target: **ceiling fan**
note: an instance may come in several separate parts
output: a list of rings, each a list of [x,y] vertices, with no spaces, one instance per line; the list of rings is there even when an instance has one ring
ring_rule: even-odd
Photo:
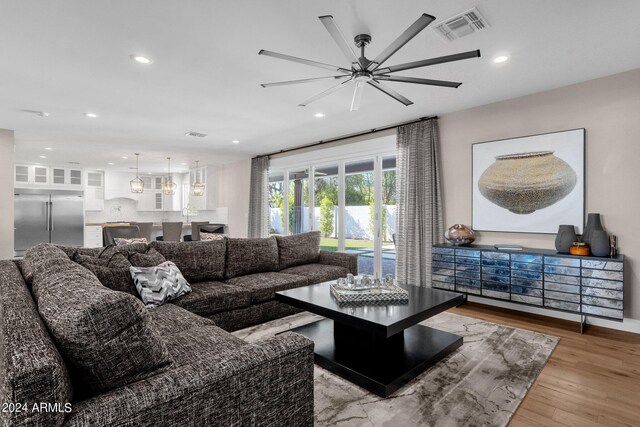
[[[463,83],[393,75],[391,73],[465,59],[480,57],[480,50],[476,50],[450,55],[412,62],[381,68],[382,64],[431,23],[436,18],[427,14],[423,15],[409,27],[394,41],[376,57],[372,60],[365,58],[365,48],[371,41],[371,36],[367,34],[360,34],[354,37],[355,44],[360,50],[360,58],[356,55],[346,41],[331,15],[319,16],[320,20],[350,63],[350,68],[345,68],[265,50],[260,50],[258,55],[264,55],[338,72],[338,75],[303,79],[261,84],[263,88],[312,82],[327,79],[342,80],[338,84],[302,102],[299,106],[305,106],[353,83],[355,87],[351,104],[351,111],[358,110],[365,84],[372,86],[405,105],[408,106],[414,103],[381,82],[383,81],[400,82],[456,88]]]

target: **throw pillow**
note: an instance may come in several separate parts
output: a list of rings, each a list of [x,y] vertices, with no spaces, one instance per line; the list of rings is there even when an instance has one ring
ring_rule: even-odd
[[[130,270],[132,278],[144,304],[149,308],[157,307],[167,302],[175,299],[187,293],[191,293],[191,288],[189,284],[185,279],[176,265],[171,260],[154,267],[131,267]]]
[[[278,247],[275,238],[270,237],[268,238],[254,238],[250,239],[238,238],[227,238],[226,278],[232,278],[237,276],[278,270]]]
[[[200,240],[203,241],[209,241],[222,240],[225,238],[225,234],[219,233],[209,233],[201,232],[200,235]]]
[[[225,239],[217,241],[170,242],[155,241],[150,243],[150,246],[162,254],[167,260],[175,263],[189,283],[220,280],[224,278],[226,245]]]
[[[153,248],[149,248],[145,253],[139,253],[135,252],[130,254],[129,261],[133,267],[152,267],[160,264],[168,260],[159,252]]]
[[[147,239],[144,237],[140,237],[142,238],[114,238],[114,243],[115,241],[116,246],[122,246],[139,243],[147,243]]]
[[[321,236],[318,230],[313,232],[304,233],[288,236],[275,236],[277,241],[279,257],[279,266],[280,270],[299,265],[318,262],[320,252],[320,242]]]

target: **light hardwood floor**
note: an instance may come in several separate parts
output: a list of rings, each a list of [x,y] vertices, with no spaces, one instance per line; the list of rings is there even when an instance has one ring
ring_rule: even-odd
[[[640,335],[592,326],[588,327],[586,333],[581,335],[578,323],[472,303],[468,303],[451,311],[458,314],[519,328],[537,331],[561,337],[560,342],[511,421],[510,426],[574,426],[579,427],[602,426],[640,426]]]

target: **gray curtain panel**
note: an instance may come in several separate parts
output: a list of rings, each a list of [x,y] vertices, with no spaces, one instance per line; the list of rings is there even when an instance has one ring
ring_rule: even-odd
[[[398,127],[397,134],[397,180],[396,184],[397,198],[397,229],[396,234],[397,260],[396,273],[399,281],[423,286],[431,287],[431,244],[443,242],[443,222],[438,150],[439,136],[437,119],[427,120]]]
[[[268,185],[268,177],[269,157],[265,156],[252,159],[251,171],[250,192],[249,218],[248,235],[249,238],[267,237],[269,228],[269,208]]]

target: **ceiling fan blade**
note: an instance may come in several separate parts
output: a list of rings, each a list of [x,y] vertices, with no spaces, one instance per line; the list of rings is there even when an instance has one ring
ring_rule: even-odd
[[[306,106],[311,103],[328,95],[342,88],[347,86],[351,81],[352,83],[352,78],[349,78],[349,79],[334,86],[308,99],[299,104],[299,106]]]
[[[348,75],[342,75],[338,76],[330,76],[311,78],[295,80],[277,82],[262,84],[260,85],[264,88],[277,86],[281,86],[295,84],[305,83],[329,79],[341,79],[349,77]]]
[[[374,71],[396,52],[431,23],[435,20],[435,17],[427,14],[421,14],[423,15],[409,27],[394,41],[371,62],[367,68],[368,71]]]
[[[364,89],[364,83],[366,82],[358,81],[360,82],[356,82],[353,96],[350,111],[357,111],[359,108],[360,103]]]
[[[395,99],[400,102],[406,106],[412,105],[414,103],[392,89],[374,79],[367,82],[369,84],[379,90]]]
[[[332,65],[310,60],[300,58],[292,56],[265,50],[261,50],[257,53],[260,55],[264,55],[269,56],[280,59],[286,60],[303,64],[317,67],[327,69],[333,71],[338,71],[347,74],[351,74],[351,70],[344,69],[344,68]]]
[[[459,87],[463,83],[459,82],[455,82],[438,80],[426,79],[410,77],[396,76],[380,75],[376,75],[375,79],[398,82],[412,83],[428,85],[435,86],[450,87],[455,88]]]
[[[456,54],[438,57],[424,60],[401,64],[383,68],[376,69],[375,74],[385,74],[400,71],[434,65],[444,63],[479,57],[481,57],[480,50],[470,51]]]
[[[343,34],[337,26],[333,18],[333,16],[329,15],[321,16],[319,18],[331,36],[343,53],[347,59],[351,63],[359,63],[359,60],[357,56],[346,41]]]

